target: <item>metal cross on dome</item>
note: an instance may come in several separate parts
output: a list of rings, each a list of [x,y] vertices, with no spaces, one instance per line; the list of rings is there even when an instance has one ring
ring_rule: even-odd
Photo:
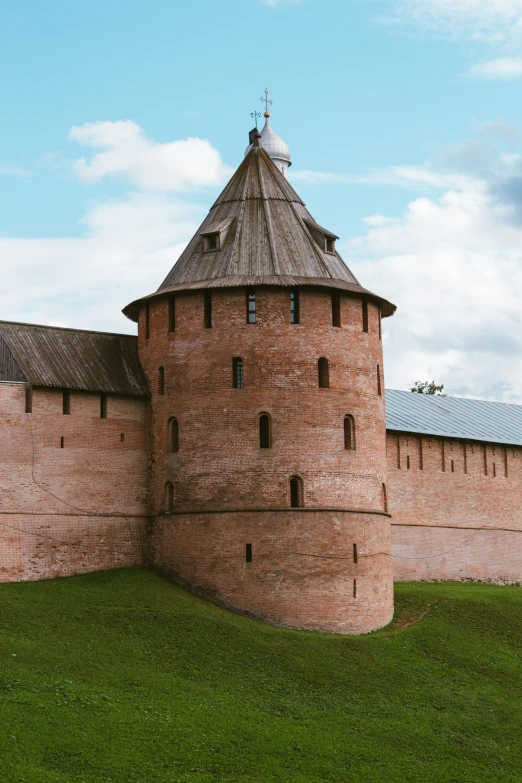
[[[273,101],[268,97],[269,93],[267,87],[264,92],[265,96],[260,98],[261,102],[265,103],[265,117],[270,116],[268,111],[269,105],[272,105]]]

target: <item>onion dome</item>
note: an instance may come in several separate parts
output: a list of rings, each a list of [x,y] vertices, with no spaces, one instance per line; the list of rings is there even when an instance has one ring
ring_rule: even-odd
[[[282,172],[279,163],[289,164],[288,148],[266,124],[265,141],[277,139],[277,154],[287,156],[275,159],[261,143],[263,135],[254,130],[251,134],[252,143],[243,161],[212,207],[207,217],[157,291],[130,304],[122,312],[133,320],[138,320],[140,306],[148,299],[186,290],[266,286],[300,287],[309,286],[338,290],[375,301],[380,307],[383,316],[392,315],[396,308],[393,304],[362,287],[334,247],[337,236],[316,222]]]

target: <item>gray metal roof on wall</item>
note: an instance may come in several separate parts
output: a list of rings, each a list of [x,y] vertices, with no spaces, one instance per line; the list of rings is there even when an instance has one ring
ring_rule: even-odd
[[[317,224],[298,195],[263,148],[252,146],[241,164],[210,210],[209,214],[157,291],[130,304],[123,311],[130,319],[137,320],[142,300],[176,291],[204,288],[271,285],[288,286],[317,286],[344,290],[368,297],[378,302],[385,317],[394,313],[395,305],[363,288],[336,251],[327,252],[324,245],[324,236],[335,238],[333,234]],[[219,247],[210,251],[205,248],[203,237],[209,232],[220,234]]]
[[[386,390],[386,426],[388,430],[495,443],[522,446],[522,405],[468,399],[464,398],[441,396],[434,396],[395,390]]]
[[[32,386],[64,388],[75,390],[103,392],[126,395],[149,396],[148,385],[138,358],[136,336],[0,321],[0,335],[8,346],[24,376]]]

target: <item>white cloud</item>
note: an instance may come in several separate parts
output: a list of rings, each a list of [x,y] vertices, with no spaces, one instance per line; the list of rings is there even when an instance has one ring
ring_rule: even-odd
[[[401,219],[390,219],[375,215],[368,220],[368,233],[350,243],[344,255],[364,286],[388,298],[398,305],[398,311],[385,325],[386,384],[391,388],[408,388],[417,380],[433,379],[444,384],[449,393],[522,402],[522,319],[519,300],[522,287],[522,227],[515,217],[516,205],[499,200],[485,181],[467,179],[465,188],[449,190],[436,200],[424,197],[413,201]]]
[[[465,34],[475,39],[496,42],[516,39],[522,35],[522,0],[397,0],[395,21],[408,22],[432,31],[455,35]]]
[[[9,176],[18,178],[23,179],[28,179],[32,178],[33,174],[32,172],[22,168],[12,165],[0,165],[0,176]]]
[[[504,57],[477,64],[470,68],[468,75],[475,77],[490,79],[501,79],[510,80],[522,78],[522,58],[518,57]]]
[[[283,5],[299,5],[304,0],[259,0],[263,4],[272,7]]]
[[[389,167],[382,169],[374,169],[359,175],[341,174],[304,170],[291,172],[289,176],[294,181],[306,182],[312,184],[335,183],[383,185],[411,188],[419,187],[424,189],[428,187],[441,188],[465,186],[466,178],[459,174],[447,174],[433,169],[428,163],[423,166],[406,165]]]
[[[115,177],[147,191],[177,192],[221,184],[231,172],[223,162],[217,150],[206,139],[192,138],[163,143],[152,141],[137,124],[128,119],[114,122],[102,121],[72,127],[69,138],[86,146],[103,151],[94,153],[89,161],[83,157],[74,161],[73,169],[78,178],[85,183],[99,182],[106,177]]]
[[[134,325],[121,314],[121,309],[135,298],[154,291],[177,259],[203,218],[207,208],[197,205],[190,205],[163,194],[131,193],[122,201],[108,201],[95,205],[81,220],[86,232],[79,238],[0,238],[0,255],[2,270],[2,286],[0,292],[0,310],[3,319],[113,331],[134,331]]]
[[[494,121],[490,121],[483,124],[479,127],[479,133],[483,138],[492,139],[497,139],[506,142],[512,143],[520,141],[520,136],[518,132],[515,128],[504,121],[504,120],[500,118]]]

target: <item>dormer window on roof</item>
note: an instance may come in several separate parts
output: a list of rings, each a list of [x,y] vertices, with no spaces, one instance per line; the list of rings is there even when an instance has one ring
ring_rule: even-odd
[[[220,249],[220,232],[214,232],[203,235],[204,247],[204,252],[209,252],[216,251]]]
[[[326,252],[331,254],[335,254],[335,239],[327,236],[325,238],[325,250]]]

